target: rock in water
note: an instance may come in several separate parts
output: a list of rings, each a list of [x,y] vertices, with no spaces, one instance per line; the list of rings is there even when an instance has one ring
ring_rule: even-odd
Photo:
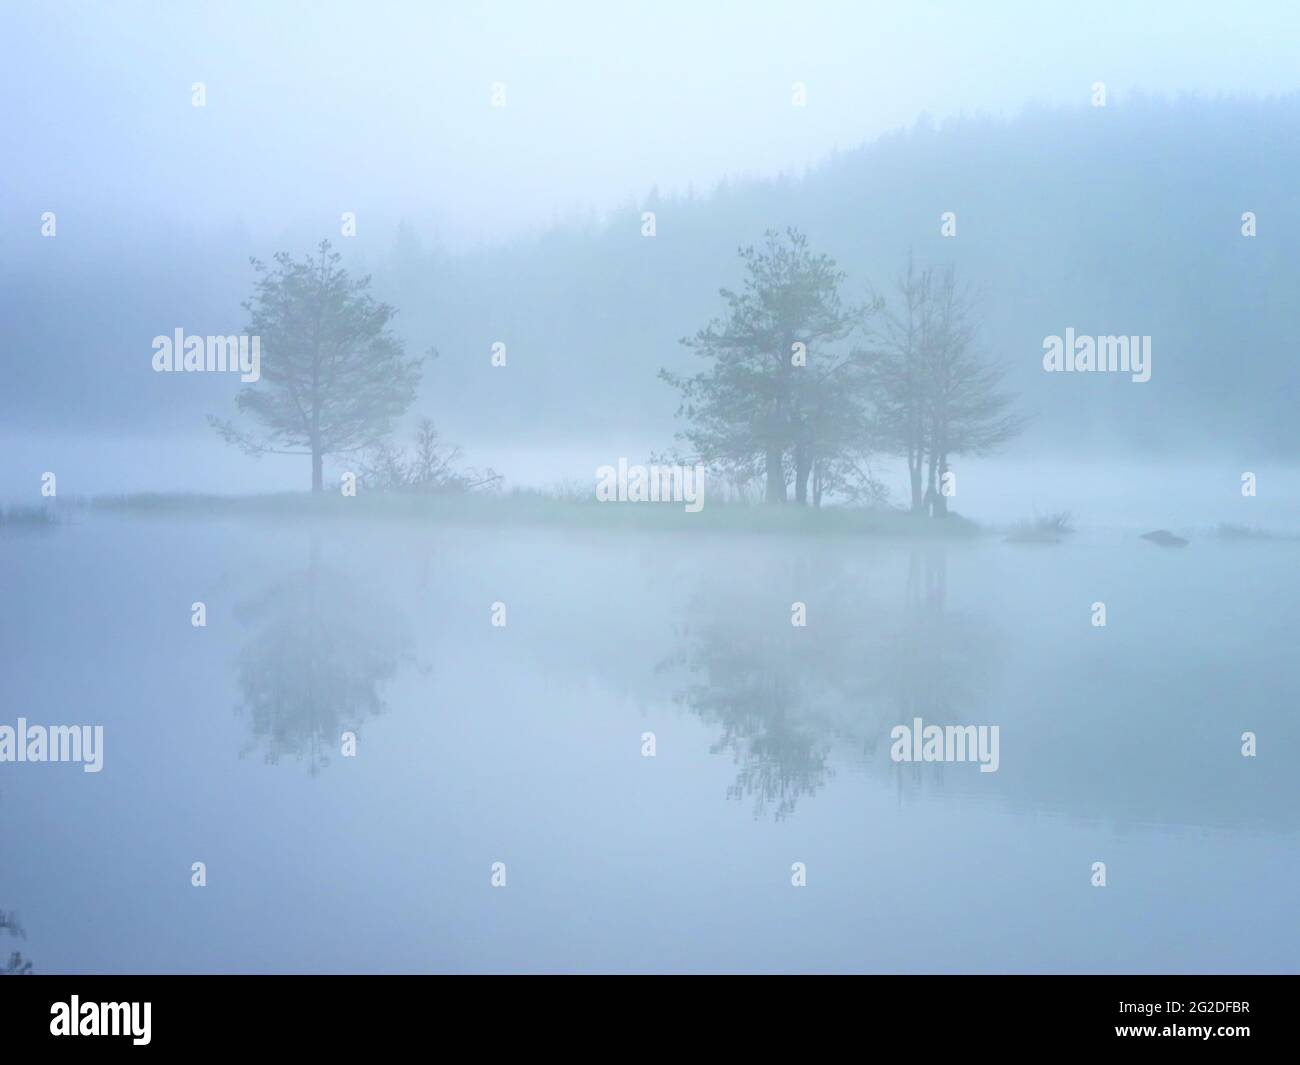
[[[1142,538],[1151,541],[1163,547],[1179,547],[1186,546],[1190,541],[1173,534],[1167,530],[1162,529],[1142,534]]]

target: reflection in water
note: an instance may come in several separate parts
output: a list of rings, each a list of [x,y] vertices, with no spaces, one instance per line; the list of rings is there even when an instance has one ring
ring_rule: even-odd
[[[928,726],[997,723],[990,719],[981,693],[993,655],[989,630],[972,617],[947,609],[948,553],[942,544],[913,548],[909,553],[904,606],[897,624],[884,631],[888,652],[881,661],[885,668],[882,679],[895,711],[894,724],[909,724],[918,717]],[[891,763],[902,791],[906,781],[929,780],[942,787],[944,762]]]
[[[860,768],[893,781],[901,799],[955,789],[962,800],[995,800],[1010,807],[1121,825],[1165,825],[1295,830],[1300,824],[1300,784],[1281,762],[1241,756],[1243,733],[1266,735],[1283,749],[1300,742],[1300,724],[1291,712],[1300,684],[1281,651],[1268,651],[1270,634],[1247,638],[1254,622],[1245,615],[1207,627],[1164,606],[1150,608],[1139,639],[1119,641],[1063,618],[1059,602],[1073,593],[1068,565],[988,569],[989,554],[936,543],[900,552],[877,548],[861,557],[828,551],[814,562],[796,563],[768,554],[714,570],[691,600],[679,650],[666,662],[684,672],[673,697],[717,732],[713,751],[730,754],[738,768],[730,796],[752,800],[755,814],[784,818],[841,772]],[[924,726],[999,726],[1005,756],[997,772],[981,773],[970,763],[892,762],[890,730],[920,718]],[[1178,571],[1149,584],[1160,603],[1177,603],[1186,574]],[[790,603],[807,603],[807,628],[790,625]],[[963,592],[958,609],[949,590],[959,574]],[[1023,569],[1045,585],[1016,586]]]
[[[721,957],[739,969],[1002,971],[1293,971],[1300,946],[1294,919],[1300,780],[1287,753],[1300,748],[1300,676],[1292,646],[1300,621],[1295,545],[1217,545],[1172,554],[1095,539],[1028,553],[989,539],[940,545],[781,536],[670,538],[334,521],[312,561],[306,533],[237,524],[164,526],[95,518],[85,537],[60,538],[62,585],[22,577],[40,561],[0,554],[1,624],[7,645],[35,668],[12,672],[10,704],[50,718],[95,686],[119,747],[150,753],[160,728],[197,756],[154,760],[147,788],[127,774],[35,771],[12,779],[21,807],[4,817],[4,854],[23,875],[0,889],[0,905],[22,908],[29,941],[0,932],[0,969],[104,971],[334,971],[359,956],[374,970],[501,969],[716,968]],[[170,617],[178,587],[206,593],[231,572],[251,580],[234,650],[169,623],[142,649],[136,627],[101,625],[111,608]],[[937,724],[1001,726],[1001,768],[890,761],[891,728],[916,716]],[[812,858],[818,903],[792,922],[783,884],[790,860]],[[378,896],[390,920],[367,923],[363,949],[319,930]],[[531,902],[503,909],[485,874],[498,858],[529,877]],[[158,692],[182,687],[190,663],[219,681],[197,693],[199,713],[174,717]],[[302,770],[360,724],[369,753],[312,777]],[[227,889],[196,898],[187,885],[190,861],[218,857]],[[702,868],[736,893],[729,911],[689,906]],[[392,604],[410,621],[413,653],[447,664],[423,683],[408,664]],[[158,600],[142,596],[157,575],[159,539],[186,543]],[[87,862],[113,922],[78,914]],[[640,762],[635,743],[645,727],[659,730],[659,762]],[[232,790],[228,757],[248,742],[257,752]],[[1092,861],[1106,860],[1118,894],[1090,886]],[[487,603],[510,598],[508,632],[489,626]],[[230,801],[157,804],[156,795],[193,792]],[[317,891],[275,873],[288,853]],[[597,875],[574,877],[573,855],[600,855]],[[1089,605],[1110,599],[1110,628],[1091,627]],[[49,851],[48,825],[57,821],[71,847]],[[1242,757],[1240,734],[1257,732],[1260,757]],[[415,700],[440,704],[438,716],[406,714]],[[807,603],[807,627],[791,626],[791,603]],[[262,753],[300,764],[262,769]],[[217,924],[250,934],[212,937]],[[437,855],[410,840],[436,837]]]
[[[12,951],[9,955],[7,961],[0,969],[0,975],[27,975],[33,972],[33,964],[24,958],[20,951]],[[15,913],[0,910],[0,933],[7,933],[13,938],[26,939],[25,931],[19,922]]]
[[[691,645],[678,659],[693,674],[703,677],[674,695],[675,702],[684,703],[706,723],[717,726],[721,733],[710,749],[714,753],[729,751],[738,767],[736,782],[729,788],[729,797],[753,799],[756,816],[771,806],[778,820],[792,812],[799,797],[813,795],[832,773],[827,764],[828,746],[800,719],[807,699],[806,682],[791,640],[770,625],[754,624],[750,614],[751,624],[743,627],[715,618],[707,618],[686,632]]]
[[[737,587],[718,577],[693,598],[681,650],[664,664],[682,667],[691,678],[673,697],[720,731],[711,751],[730,753],[738,768],[729,797],[752,800],[756,817],[769,810],[778,821],[793,812],[799,799],[814,795],[835,775],[829,759],[836,746],[873,761],[888,759],[889,729],[916,716],[932,724],[958,723],[978,710],[977,685],[990,658],[987,630],[946,609],[947,555],[943,544],[911,550],[902,602],[872,602],[862,576],[846,572],[843,560],[799,564],[785,572],[770,571]],[[890,765],[901,777],[941,779],[941,763]],[[807,626],[793,626],[788,603],[806,603]],[[778,600],[769,589],[787,586],[789,598]]]
[[[410,633],[392,608],[350,576],[322,565],[319,539],[313,538],[308,568],[267,585],[260,595],[236,608],[237,619],[254,630],[239,659],[239,682],[243,699],[240,711],[248,720],[252,738],[240,756],[261,747],[268,763],[276,763],[286,754],[307,762],[313,775],[329,762],[329,753],[339,750],[343,731],[357,731],[364,720],[386,709],[379,689],[396,675],[399,663],[409,655]]]

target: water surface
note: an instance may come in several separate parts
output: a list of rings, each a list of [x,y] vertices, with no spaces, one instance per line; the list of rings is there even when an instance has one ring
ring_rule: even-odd
[[[27,939],[11,941],[40,972],[767,971],[986,972],[1295,971],[1300,954],[1295,908],[1300,835],[1296,543],[1195,540],[1186,550],[1160,550],[1123,528],[1085,529],[1061,547],[1015,547],[994,536],[940,546],[846,538],[646,534],[388,523],[112,516],[88,511],[68,528],[0,534],[0,721],[104,725],[104,771],[87,775],[74,765],[0,765],[0,910],[17,912]],[[919,716],[927,723],[999,725],[1000,766],[893,763],[888,731]],[[1242,732],[1258,734],[1258,756],[1241,756]],[[207,604],[206,628],[190,625],[192,602]],[[190,886],[193,862],[206,863],[207,887]],[[343,731],[357,733],[356,757],[340,754]],[[807,627],[790,625],[793,602],[806,603]],[[1096,861],[1107,863],[1107,887],[1091,886]],[[805,863],[807,887],[791,886],[794,862]],[[506,887],[491,886],[494,862],[506,864]],[[1105,628],[1090,623],[1096,601],[1108,608]],[[496,602],[506,604],[506,626],[491,625]]]

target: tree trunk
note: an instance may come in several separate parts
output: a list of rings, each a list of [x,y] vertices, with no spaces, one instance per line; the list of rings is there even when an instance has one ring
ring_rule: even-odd
[[[795,488],[795,497],[797,504],[806,505],[808,501],[808,482],[812,463],[801,450],[797,450],[795,458],[796,465]]]
[[[782,452],[778,449],[769,448],[766,455],[766,502],[770,504],[783,503],[787,501]]]
[[[922,457],[919,452],[914,455],[909,455],[908,459],[911,494],[911,509],[913,513],[919,513],[923,508],[922,479]]]
[[[936,455],[931,454],[928,464],[928,476],[925,497],[925,508],[931,517],[936,516],[936,498],[937,494],[936,479],[938,460]]]
[[[312,454],[312,492],[317,494],[323,492],[322,463],[323,457],[318,446],[313,445]]]

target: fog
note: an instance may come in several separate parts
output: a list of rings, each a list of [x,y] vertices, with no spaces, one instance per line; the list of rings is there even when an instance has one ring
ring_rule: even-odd
[[[1300,121],[1293,4],[1088,4],[1071,13],[1009,0],[992,5],[864,3],[11,5],[0,16],[4,122],[0,270],[0,971],[73,972],[1285,972],[1297,968],[1296,600],[1300,537],[1299,323]],[[54,763],[56,727],[103,727],[102,769]],[[50,748],[25,746],[25,725],[50,727]],[[637,496],[640,473],[672,494]]]
[[[297,487],[289,469],[251,471],[213,442],[203,418],[230,405],[231,381],[161,377],[149,371],[150,340],[179,326],[196,335],[240,331],[253,278],[248,258],[305,252],[327,237],[398,311],[395,328],[414,353],[437,347],[416,405],[518,484],[589,475],[588,451],[661,448],[674,433],[675,397],[653,375],[690,361],[677,342],[717,311],[717,288],[737,283],[736,248],[770,228],[800,227],[846,270],[846,291],[886,290],[907,260],[952,264],[984,293],[985,337],[1038,421],[1025,445],[1072,454],[1197,451],[1247,464],[1295,456],[1290,342],[1300,324],[1286,290],[1295,231],[1297,126],[1290,39],[1298,16],[1289,5],[1254,5],[1225,19],[1215,5],[1094,5],[1070,18],[1031,4],[1000,4],[996,19],[953,5],[712,5],[703,13],[571,4],[553,18],[526,5],[487,5],[476,15],[441,6],[225,5],[220,9],[77,5],[7,10],[5,155],[3,295],[8,386],[0,396],[6,462],[0,494],[21,498],[46,449],[68,453],[79,494],[141,488],[137,474],[182,453],[190,490]],[[1153,335],[1155,374],[1143,392],[1109,379],[1064,383],[1040,373],[1041,338],[1066,329]],[[505,342],[513,356],[509,375],[490,374],[491,343]],[[114,470],[98,469],[103,439],[128,441]],[[1238,234],[1243,210],[1260,218],[1254,241]],[[641,237],[641,211],[656,209],[657,238]],[[555,453],[552,469],[514,460],[518,454]],[[957,214],[957,239],[940,236],[941,212]],[[1090,107],[1094,83],[1104,82],[1108,107]],[[42,236],[42,213],[55,213],[57,237]],[[355,236],[341,237],[343,212],[355,215]],[[807,106],[791,106],[794,84],[805,86]],[[492,85],[505,85],[504,106],[492,107]]]

